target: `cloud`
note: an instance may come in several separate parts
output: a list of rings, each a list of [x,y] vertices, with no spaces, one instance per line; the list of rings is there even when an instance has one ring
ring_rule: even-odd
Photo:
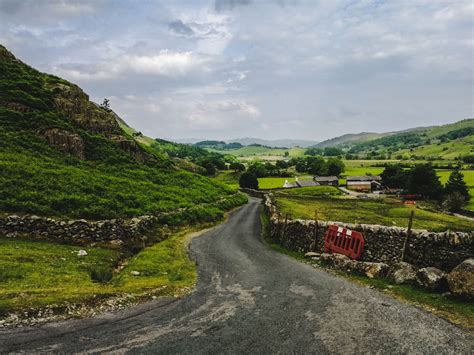
[[[181,35],[190,36],[194,35],[194,33],[193,29],[180,20],[176,20],[171,22],[168,24],[169,29],[175,33]]]
[[[171,77],[177,77],[184,76],[195,70],[199,70],[203,71],[208,70],[205,65],[207,60],[190,52],[175,52],[168,50],[163,50],[155,55],[124,55],[117,59],[108,58],[104,61],[95,65],[73,64],[61,65],[55,68],[55,72],[75,80],[95,80],[112,79],[124,75],[132,73],[141,74],[157,75]]]
[[[145,2],[97,0],[86,1],[34,0],[14,1],[0,0],[0,42],[7,45],[19,58],[33,66],[74,81],[99,101],[106,97],[113,97],[112,106],[138,129],[151,135],[181,138],[195,136],[223,139],[241,136],[262,136],[266,138],[290,138],[322,139],[348,132],[403,129],[413,126],[438,124],[474,116],[472,104],[473,70],[472,20],[474,5],[471,0],[460,0],[456,2],[351,0],[311,1],[287,1],[215,0]]]
[[[241,6],[245,6],[250,4],[252,0],[216,0],[215,3],[215,10],[218,12],[230,10],[232,10],[237,7]]]

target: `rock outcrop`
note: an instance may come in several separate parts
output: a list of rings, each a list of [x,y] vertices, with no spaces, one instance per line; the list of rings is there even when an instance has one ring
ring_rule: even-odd
[[[55,109],[66,118],[73,121],[79,126],[93,133],[112,134],[123,134],[114,116],[106,110],[89,101],[88,95],[76,85],[70,83],[66,84],[61,83],[57,83],[48,88],[53,92]]]
[[[474,300],[474,257],[466,260],[453,269],[449,274],[447,280],[448,278],[449,287],[452,293],[458,296]]]
[[[410,264],[406,262],[400,262],[393,265],[391,269],[392,269],[389,275],[390,280],[396,284],[414,284],[416,281],[416,269]]]
[[[85,151],[85,146],[82,138],[78,134],[72,133],[68,131],[55,128],[43,132],[43,136],[47,139],[50,145],[64,152],[75,156],[80,159],[84,160],[86,158]]]
[[[416,274],[416,281],[419,286],[426,289],[430,291],[441,292],[446,291],[448,288],[446,273],[434,267],[427,267],[418,270]]]

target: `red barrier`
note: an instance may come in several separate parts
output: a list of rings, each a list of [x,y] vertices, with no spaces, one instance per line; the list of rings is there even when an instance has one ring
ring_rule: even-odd
[[[362,233],[354,231],[334,225],[330,225],[326,233],[324,241],[324,252],[333,252],[345,255],[353,259],[358,259],[361,257],[364,247],[365,242]]]

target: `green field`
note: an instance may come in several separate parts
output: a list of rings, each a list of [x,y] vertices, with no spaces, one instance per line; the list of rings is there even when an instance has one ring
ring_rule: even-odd
[[[308,197],[323,196],[335,196],[342,195],[342,192],[338,188],[331,186],[316,186],[312,187],[295,188],[285,189],[278,192],[278,195],[283,197],[287,196],[291,197],[292,196],[304,196]]]
[[[221,150],[209,148],[205,148],[209,151],[224,154],[228,154],[233,155],[237,157],[242,158],[269,160],[277,160],[285,158],[285,152],[288,151],[290,157],[298,157],[303,156],[306,149],[298,147],[294,147],[286,149],[272,148],[260,146],[245,146],[239,149]]]
[[[259,186],[260,189],[265,189],[282,188],[286,180],[290,182],[294,182],[295,181],[295,177],[265,177],[263,178],[258,178]],[[311,176],[299,176],[297,177],[301,180],[310,180],[314,178]]]
[[[315,211],[317,211],[320,219],[330,221],[336,221],[348,223],[377,224],[392,226],[405,227],[408,225],[408,221],[411,210],[415,208],[415,217],[413,223],[414,228],[431,230],[432,231],[443,231],[447,229],[461,231],[472,231],[474,228],[474,221],[459,218],[441,213],[428,211],[415,207],[407,206],[400,202],[392,200],[371,201],[351,199],[331,198],[283,197],[281,195],[277,197],[277,203],[280,210],[283,215],[287,215],[291,218],[308,219],[314,219]]]
[[[171,295],[179,294],[194,284],[196,278],[195,265],[187,256],[186,233],[182,231],[164,241],[145,249],[129,260],[125,268],[120,271],[113,271],[122,255],[117,251],[103,248],[62,245],[53,243],[0,238],[0,304],[0,315],[8,312],[53,305],[59,306],[67,302],[87,302],[111,296],[126,295],[142,296],[146,294]],[[108,282],[95,282],[90,274],[95,271],[109,273],[113,278]],[[87,250],[88,256],[79,257],[76,253],[81,249]],[[130,271],[139,271],[139,276],[132,275]]]

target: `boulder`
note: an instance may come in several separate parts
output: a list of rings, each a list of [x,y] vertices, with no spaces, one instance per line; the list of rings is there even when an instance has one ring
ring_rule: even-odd
[[[89,254],[84,250],[79,250],[77,254],[77,256],[86,256]]]
[[[474,258],[466,259],[466,260],[454,268],[449,274],[447,278],[450,290],[455,295],[466,298],[474,300]]]
[[[385,263],[369,262],[355,262],[356,270],[364,274],[369,278],[381,278],[386,276],[390,267],[386,264]]]
[[[305,257],[310,258],[318,258],[322,255],[320,253],[312,252],[307,252],[306,254],[305,252]]]
[[[416,269],[410,264],[406,262],[400,262],[393,265],[392,270],[389,275],[390,280],[396,284],[402,284],[406,283],[413,284],[416,282]]]
[[[442,271],[434,267],[427,267],[418,270],[416,274],[416,281],[419,286],[426,289],[431,291],[442,292],[446,291],[448,288],[446,274]]]
[[[130,274],[134,276],[139,276],[140,274],[140,272],[138,271],[134,271],[136,270],[130,272]]]

